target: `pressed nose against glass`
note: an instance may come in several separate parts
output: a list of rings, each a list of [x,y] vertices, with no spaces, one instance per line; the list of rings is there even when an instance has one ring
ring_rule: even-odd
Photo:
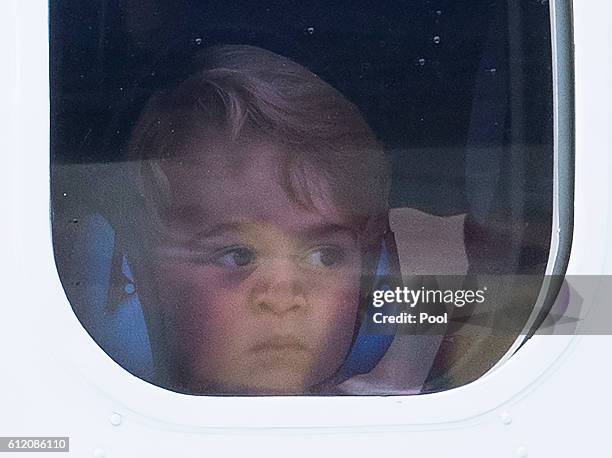
[[[304,285],[304,279],[298,265],[299,261],[295,256],[279,253],[263,257],[259,262],[252,279],[252,284],[249,304],[251,309],[255,313],[267,313],[282,316],[286,314],[305,312],[307,307]]]

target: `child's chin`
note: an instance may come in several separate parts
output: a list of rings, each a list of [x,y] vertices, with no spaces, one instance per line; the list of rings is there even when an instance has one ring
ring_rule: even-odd
[[[236,394],[259,395],[300,395],[305,394],[308,390],[308,385],[302,374],[288,372],[277,370],[279,371],[266,371],[266,373],[254,374],[249,380],[242,383],[234,384],[233,388],[226,391],[232,391]]]

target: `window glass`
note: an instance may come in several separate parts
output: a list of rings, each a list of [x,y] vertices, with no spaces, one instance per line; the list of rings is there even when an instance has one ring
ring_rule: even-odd
[[[547,1],[439,0],[368,2],[193,2],[185,0],[51,1],[51,183],[54,248],[63,287],[80,322],[102,350],[132,374],[164,388],[188,394],[268,395],[418,394],[449,389],[477,379],[499,361],[526,332],[549,264],[554,207],[553,95],[550,14]]]

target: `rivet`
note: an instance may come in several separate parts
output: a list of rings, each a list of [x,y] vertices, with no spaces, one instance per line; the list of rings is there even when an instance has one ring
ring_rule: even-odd
[[[528,451],[526,447],[525,446],[521,446],[517,449],[516,454],[517,456],[521,458],[526,458],[528,455]]]
[[[134,284],[130,283],[127,283],[124,287],[124,289],[125,293],[129,294],[133,294],[135,292],[135,288]]]
[[[106,455],[105,451],[103,449],[99,448],[95,450],[94,449],[93,456],[96,458],[104,458]]]
[[[121,424],[122,420],[121,415],[117,413],[113,413],[110,418],[110,423],[114,426],[118,426]]]
[[[501,422],[505,425],[510,425],[512,422],[512,416],[507,412],[503,412],[500,416],[500,418]]]

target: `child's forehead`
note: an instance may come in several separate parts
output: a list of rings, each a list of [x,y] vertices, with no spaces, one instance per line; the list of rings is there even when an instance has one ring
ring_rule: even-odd
[[[292,194],[294,198],[296,191],[307,193],[312,201],[326,202],[332,198],[330,182],[323,171],[308,159],[308,155],[294,146],[287,145],[273,139],[252,136],[230,139],[225,135],[216,131],[202,131],[183,136],[177,139],[164,156],[161,162],[161,166],[169,181],[171,188],[188,192],[192,189],[213,187],[230,193],[250,191],[250,197],[270,198],[277,195]]]
[[[172,205],[188,204],[203,211],[229,212],[262,209],[280,212],[296,211],[304,207],[286,189],[277,165],[271,160],[245,161],[237,167],[226,166],[226,158],[220,157],[218,159],[214,157],[202,163],[179,163],[161,166],[166,176]],[[320,213],[336,213],[336,207],[331,201],[331,192],[323,184],[316,187],[312,185],[309,191],[313,206]]]
[[[348,186],[345,179],[334,182],[328,169],[315,162],[307,150],[296,145],[290,145],[269,137],[254,135],[244,135],[237,139],[230,139],[222,129],[190,130],[187,134],[178,132],[160,164],[167,180],[171,206],[175,207],[190,208],[194,218],[209,219],[209,214],[242,216],[242,214],[259,219],[271,216],[289,219],[300,212],[315,214],[335,223],[360,227],[369,213],[367,202],[357,199],[352,186]],[[352,172],[341,167],[346,175]],[[184,215],[184,210],[178,212]]]
[[[161,164],[170,191],[169,218],[175,223],[209,226],[228,222],[247,221],[283,227],[298,232],[305,227],[315,228],[320,225],[352,226],[354,222],[335,204],[330,188],[321,177],[312,176],[308,185],[308,192],[311,205],[307,207],[292,195],[284,184],[280,162],[283,151],[276,146],[263,143],[239,146],[223,144],[210,143],[204,147],[209,149],[204,154],[198,149],[193,149],[166,161]],[[235,164],[228,158],[226,148],[239,148]]]
[[[291,151],[280,142],[252,135],[233,139],[222,129],[214,129],[210,128],[198,129],[193,128],[181,132],[176,130],[162,156],[164,163],[177,167],[203,167],[220,172],[227,171],[236,172],[242,165],[257,161],[270,161],[277,162],[281,156],[291,155]]]

